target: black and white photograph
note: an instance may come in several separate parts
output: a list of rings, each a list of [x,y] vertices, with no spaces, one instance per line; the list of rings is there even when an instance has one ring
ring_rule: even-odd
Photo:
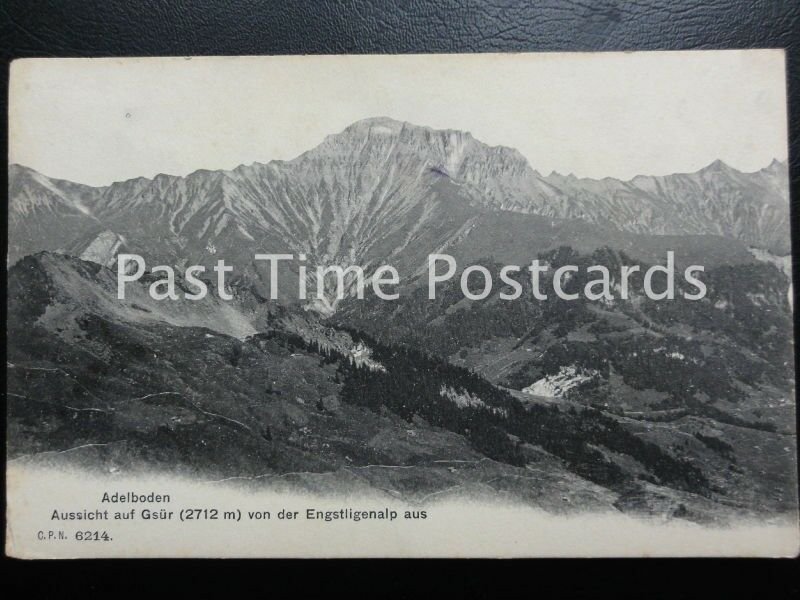
[[[785,53],[778,49],[674,52],[22,59],[10,65],[7,296],[7,554],[22,558],[125,557],[796,556],[799,545],[793,306]]]

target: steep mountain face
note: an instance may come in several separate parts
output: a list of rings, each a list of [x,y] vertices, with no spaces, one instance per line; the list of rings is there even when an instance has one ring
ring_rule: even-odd
[[[495,161],[476,153],[464,160],[454,176],[473,185],[481,193],[484,204],[500,209],[564,219],[579,219],[592,223],[611,226],[633,233],[660,234],[707,234],[731,237],[755,246],[771,249],[780,254],[787,254],[790,250],[788,211],[788,166],[777,161],[758,172],[745,174],[717,161],[695,173],[660,176],[638,176],[628,182],[610,178],[596,180],[552,173],[546,177],[531,169],[523,157],[511,149],[495,149]]]
[[[267,292],[264,266],[252,262],[254,252],[305,253],[310,265],[361,265],[368,268],[387,262],[414,273],[428,253],[458,245],[469,248],[472,238],[504,238],[485,217],[503,211],[540,217],[530,221],[541,230],[545,222],[557,231],[565,220],[590,223],[589,236],[626,244],[625,250],[636,256],[630,235],[674,234],[722,236],[785,255],[789,249],[787,166],[776,162],[758,173],[743,174],[718,162],[694,174],[634,178],[630,181],[581,179],[553,174],[545,177],[536,172],[515,149],[487,146],[464,132],[434,130],[384,118],[361,120],[295,159],[239,167],[231,171],[198,171],[185,177],[161,175],[151,179],[138,178],[98,189],[54,180],[16,165],[10,170],[10,262],[38,250],[70,250],[80,239],[83,249],[92,246],[96,234],[106,237],[93,247],[92,257],[101,246],[113,260],[114,244],[105,245],[112,233],[129,249],[159,263],[212,265],[219,255]],[[282,266],[283,277],[296,280],[296,268]]]

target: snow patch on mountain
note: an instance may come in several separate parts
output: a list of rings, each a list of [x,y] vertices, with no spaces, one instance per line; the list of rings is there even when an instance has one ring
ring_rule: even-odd
[[[565,396],[567,392],[599,376],[598,372],[593,370],[580,369],[573,365],[571,366],[562,366],[558,373],[541,378],[529,386],[522,389],[522,393],[533,395],[554,398],[559,398]]]

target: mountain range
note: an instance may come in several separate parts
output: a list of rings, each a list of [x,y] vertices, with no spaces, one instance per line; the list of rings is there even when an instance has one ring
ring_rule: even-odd
[[[472,260],[480,249],[499,258],[528,258],[569,238],[589,251],[611,242],[631,255],[655,261],[666,236],[694,236],[684,244],[669,240],[690,259],[747,261],[749,245],[781,255],[790,252],[787,164],[776,161],[759,172],[744,174],[718,161],[695,173],[636,177],[629,181],[580,179],[555,173],[542,177],[516,149],[484,145],[467,133],[416,126],[381,117],[359,121],[293,160],[246,164],[229,171],[197,171],[185,177],[161,175],[94,187],[53,179],[17,164],[10,167],[9,208],[9,263],[40,249],[90,256],[107,263],[121,246],[165,264],[210,264],[214,250],[241,268],[236,271],[264,285],[262,268],[252,262],[253,252],[305,252],[311,263],[372,266],[388,262],[412,273],[418,270],[428,253],[445,250]],[[714,236],[721,251],[716,253],[697,236]],[[514,230],[508,237],[494,234],[510,225]]]
[[[319,491],[362,489],[421,502],[453,494],[523,500],[551,511],[618,510],[705,522],[723,522],[735,515],[785,514],[797,507],[791,286],[787,165],[776,162],[756,173],[741,173],[718,161],[693,174],[595,180],[537,172],[513,149],[487,146],[464,132],[435,130],[378,117],[359,121],[295,159],[178,176],[161,175],[94,187],[51,178],[19,165],[9,167],[8,379],[10,460],[58,466],[75,464],[113,474],[155,469],[200,478],[234,479],[249,485],[286,485]],[[642,292],[642,276],[631,278],[631,300],[534,301],[527,277],[517,277],[525,291],[515,303],[499,300],[500,287],[481,301],[466,301],[455,278],[443,285],[435,302],[424,297],[421,273],[430,252],[450,252],[462,267],[478,261],[496,275],[501,265],[539,258],[554,266],[599,264],[618,274],[620,264],[662,264],[668,249],[676,252],[676,262],[706,265],[707,296],[699,301],[652,302]],[[398,302],[346,299],[304,306],[291,297],[268,302],[269,275],[252,257],[258,252],[305,253],[312,265],[396,265],[407,284]],[[201,301],[155,301],[146,293],[152,274],[131,285],[124,301],[116,299],[115,255],[123,250],[142,254],[149,264],[176,265],[180,287],[185,264],[213,265],[220,257],[236,267],[228,303],[211,294]],[[281,291],[294,289],[295,266],[283,266]],[[585,284],[585,269],[565,284],[569,292]]]

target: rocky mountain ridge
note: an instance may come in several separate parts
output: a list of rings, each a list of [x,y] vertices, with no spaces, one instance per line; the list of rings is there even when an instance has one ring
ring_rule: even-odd
[[[138,178],[97,188],[49,178],[23,166],[12,165],[9,172],[10,262],[38,250],[72,251],[78,239],[90,246],[94,235],[109,231],[155,260],[201,262],[213,248],[233,260],[247,260],[248,250],[305,253],[313,264],[367,265],[395,260],[416,263],[417,256],[449,244],[456,237],[470,236],[472,222],[482,214],[510,211],[554,220],[579,220],[609,230],[637,234],[710,235],[727,237],[783,255],[789,247],[787,166],[777,161],[755,173],[744,174],[718,161],[695,173],[636,177],[629,181],[581,179],[554,173],[543,177],[513,148],[487,146],[466,132],[430,129],[384,118],[360,120],[293,160],[243,165],[229,171],[200,170],[183,177],[160,174],[152,179]]]

